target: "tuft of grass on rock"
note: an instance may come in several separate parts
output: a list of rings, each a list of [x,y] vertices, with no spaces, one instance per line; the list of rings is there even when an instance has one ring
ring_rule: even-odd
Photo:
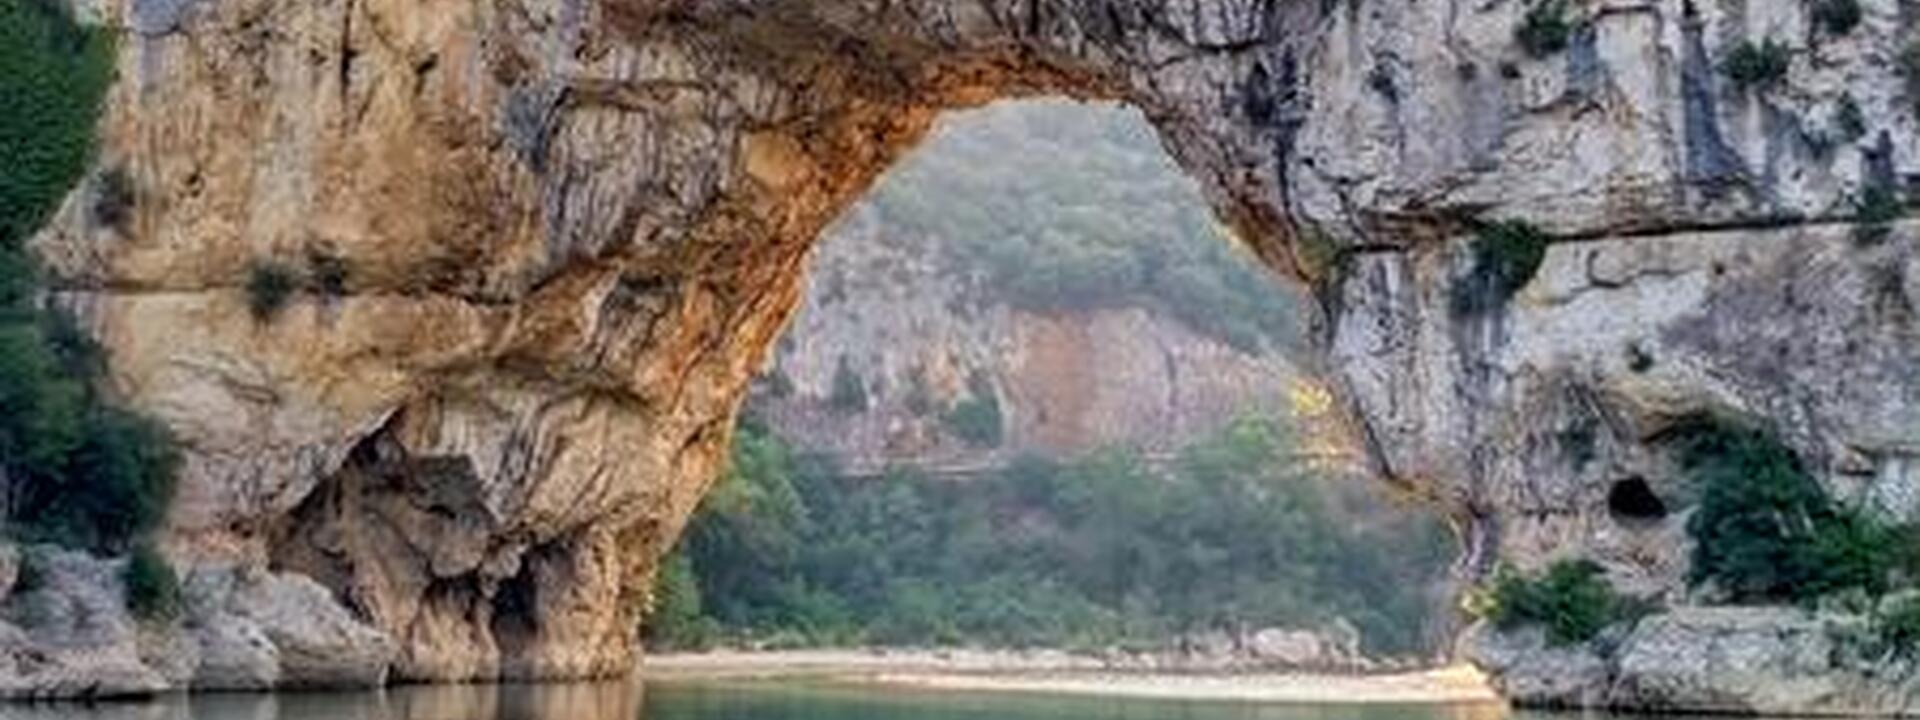
[[[1882,185],[1874,185],[1866,188],[1855,202],[1855,227],[1852,238],[1861,245],[1871,245],[1884,241],[1891,233],[1891,225],[1906,215],[1906,204],[1898,190]]]
[[[1477,231],[1471,245],[1472,265],[1468,275],[1454,286],[1452,298],[1453,308],[1457,314],[1470,315],[1490,310],[1504,303],[1531,281],[1545,258],[1551,240],[1540,228],[1524,220],[1510,220],[1484,224]]]
[[[1575,26],[1567,0],[1540,0],[1528,10],[1515,30],[1515,39],[1527,55],[1534,58],[1542,58],[1564,51],[1569,45]]]
[[[286,265],[274,261],[260,260],[249,265],[245,288],[250,312],[257,321],[264,322],[270,321],[285,307],[299,287],[300,281],[296,273]]]
[[[1730,52],[1723,62],[1722,69],[1726,76],[1741,90],[1766,90],[1779,84],[1786,78],[1791,66],[1791,52],[1788,47],[1772,38],[1768,38],[1759,43],[1744,41]]]
[[[142,544],[134,547],[122,572],[126,606],[136,617],[147,620],[166,621],[177,616],[180,605],[180,591],[178,578],[170,564],[151,544]]]

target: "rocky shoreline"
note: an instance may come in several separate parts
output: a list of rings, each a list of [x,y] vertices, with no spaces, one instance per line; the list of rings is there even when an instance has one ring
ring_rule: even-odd
[[[1777,606],[1747,607],[1678,607],[1610,628],[1588,642],[1554,647],[1540,627],[1500,631],[1484,624],[1471,629],[1461,643],[1465,658],[1487,672],[1493,688],[1516,705],[1546,708],[1601,708],[1650,713],[1699,713],[1807,717],[1912,717],[1920,714],[1920,663],[1884,646],[1865,615]]]
[[[128,611],[123,584],[124,559],[102,559],[49,545],[18,547],[0,545],[0,700],[101,699],[149,696],[177,690],[228,691],[373,688],[387,684],[397,644],[385,633],[352,617],[323,586],[302,575],[249,570],[241,566],[198,565],[181,580],[180,605],[171,617],[142,619]]]

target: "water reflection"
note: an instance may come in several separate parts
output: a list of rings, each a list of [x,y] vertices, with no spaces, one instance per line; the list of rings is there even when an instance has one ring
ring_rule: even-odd
[[[1388,720],[1510,720],[1504,707],[1496,704],[1440,706],[1344,705],[1259,705],[1218,702],[1181,702],[966,693],[939,693],[833,683],[764,681],[719,683],[655,683],[643,692],[637,682],[525,685],[400,687],[377,692],[327,693],[223,694],[172,697],[139,703],[0,705],[0,720],[892,720]],[[1545,716],[1524,713],[1524,720],[1556,720]]]
[[[644,717],[642,690],[637,681],[569,684],[405,686],[370,692],[306,693],[222,693],[170,697],[144,702],[14,705],[0,704],[0,720],[635,720]]]

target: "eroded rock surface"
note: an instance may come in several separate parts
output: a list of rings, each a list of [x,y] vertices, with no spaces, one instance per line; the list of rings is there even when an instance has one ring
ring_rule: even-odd
[[[1815,33],[1805,4],[1677,0],[1574,2],[1582,23],[1564,52],[1530,59],[1513,40],[1524,4],[1449,1],[847,0],[106,0],[97,15],[124,35],[99,166],[126,170],[137,202],[125,224],[95,223],[84,186],[38,243],[69,305],[110,348],[114,389],[176,429],[188,454],[168,550],[187,567],[237,564],[314,578],[353,616],[394,640],[393,679],[558,678],[624,671],[654,564],[712,478],[748,379],[797,305],[799,282],[814,237],[946,109],[1036,93],[1120,100],[1141,107],[1229,225],[1282,275],[1314,281],[1324,304],[1307,321],[1329,353],[1348,423],[1381,474],[1456,517],[1477,573],[1499,557],[1530,567],[1562,554],[1596,555],[1621,585],[1655,596],[1681,588],[1685,498],[1652,438],[1678,413],[1714,406],[1765,419],[1837,489],[1904,503],[1920,471],[1913,226],[1872,244],[1853,243],[1845,223],[1869,186],[1904,190],[1920,170],[1920,132],[1894,58],[1913,33],[1911,11],[1890,0],[1864,0],[1865,23],[1842,38]],[[1529,218],[1563,239],[1519,296],[1474,313],[1456,312],[1467,217]],[[1741,90],[1715,70],[1731,46],[1770,36],[1794,44],[1791,69],[1778,88]],[[252,317],[242,287],[260,262],[279,262],[317,280],[269,319]],[[1609,513],[1610,488],[1636,479],[1670,506],[1648,518]],[[1858,139],[1831,132],[1847,96],[1868,121]]]
[[[1920,710],[1920,667],[1879,640],[1866,616],[1780,607],[1685,607],[1647,617],[1630,628],[1618,627],[1589,643],[1553,648],[1537,629],[1495,634],[1481,628],[1467,637],[1472,657],[1494,671],[1498,688],[1515,701],[1538,705],[1630,708],[1655,711],[1677,711],[1784,716],[1828,715],[1911,716]]]

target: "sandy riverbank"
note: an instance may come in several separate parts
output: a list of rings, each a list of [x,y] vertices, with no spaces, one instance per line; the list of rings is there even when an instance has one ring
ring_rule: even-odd
[[[971,692],[1037,693],[1154,699],[1302,703],[1491,703],[1500,701],[1477,671],[1464,665],[1401,673],[1356,675],[1303,673],[1201,674],[1110,671],[1096,659],[1054,652],[808,650],[765,652],[720,651],[708,653],[648,656],[642,673],[648,680],[677,681],[805,678],[912,689]]]

